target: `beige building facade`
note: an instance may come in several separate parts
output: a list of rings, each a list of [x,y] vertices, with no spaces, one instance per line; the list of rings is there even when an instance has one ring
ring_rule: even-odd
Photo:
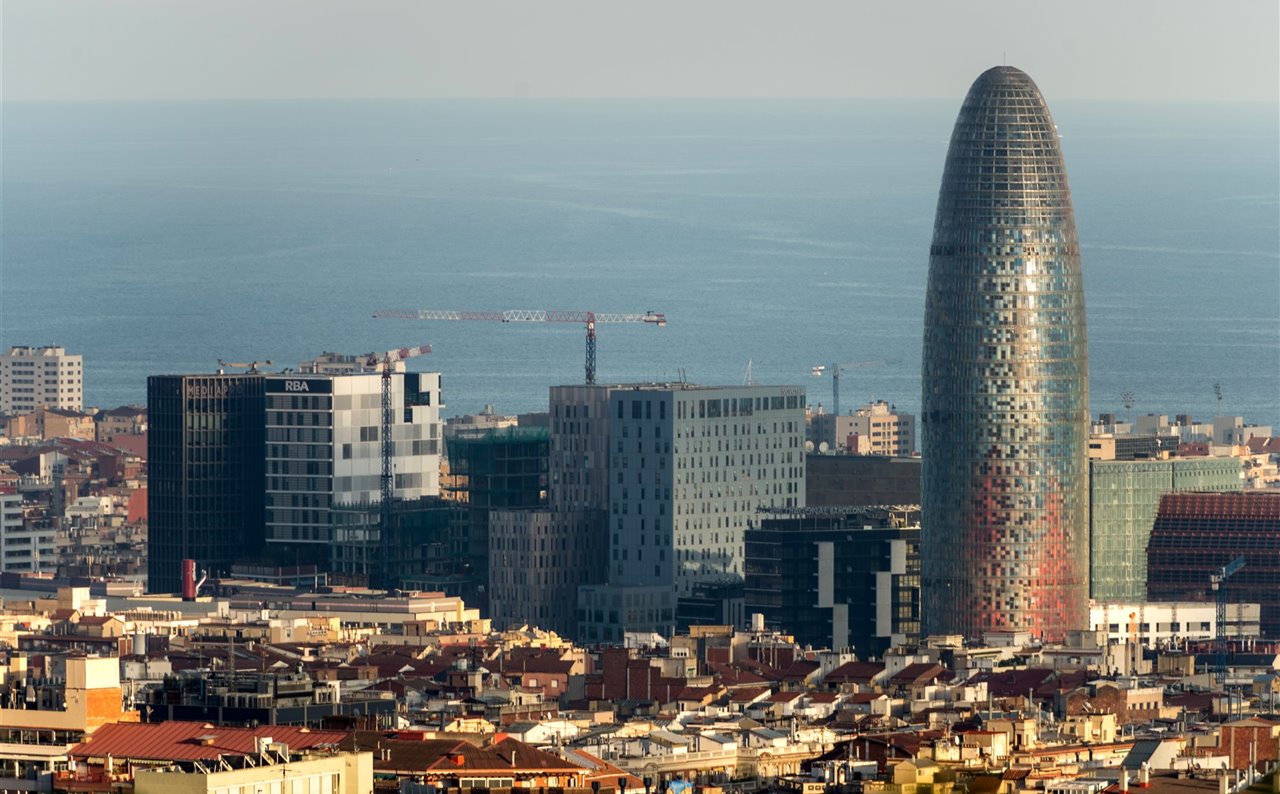
[[[28,413],[43,406],[79,411],[83,408],[83,358],[79,355],[68,354],[64,348],[55,346],[34,347],[28,346],[14,346],[0,356],[0,414],[12,415]]]

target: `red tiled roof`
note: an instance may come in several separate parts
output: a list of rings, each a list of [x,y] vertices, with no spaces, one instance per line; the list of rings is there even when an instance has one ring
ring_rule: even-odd
[[[820,664],[814,661],[799,659],[788,666],[782,674],[784,680],[793,680],[797,681],[805,679],[820,668]]]
[[[838,667],[825,677],[824,681],[830,683],[851,683],[868,684],[877,676],[883,673],[885,668],[883,664],[855,661],[846,663]]]
[[[118,620],[123,623],[123,620],[117,616],[113,615],[107,615],[103,616],[85,616],[81,617],[78,623],[82,626],[102,626],[114,620]]]
[[[115,723],[101,726],[90,739],[73,747],[68,754],[75,759],[104,758],[109,755],[116,759],[130,759],[154,761],[213,760],[221,756],[244,756],[256,753],[256,738],[269,736],[273,741],[288,745],[291,751],[308,749],[324,745],[336,745],[347,739],[349,731],[326,731],[279,725],[254,728],[216,727],[208,723],[180,721],[159,723]]]
[[[891,677],[891,681],[896,684],[914,684],[943,679],[950,679],[951,673],[943,667],[933,663],[923,662],[909,665]]]
[[[752,688],[742,688],[731,691],[729,698],[731,702],[751,702],[770,691],[768,687],[754,687]]]

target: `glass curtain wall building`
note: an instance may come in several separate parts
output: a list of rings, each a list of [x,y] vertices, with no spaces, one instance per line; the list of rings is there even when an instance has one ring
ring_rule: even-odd
[[[954,127],[940,191],[930,256],[923,346],[922,611],[924,633],[978,636],[988,630],[1025,630],[1048,640],[1061,638],[1067,630],[1088,628],[1088,378],[1085,312],[1078,243],[1068,183],[1056,127],[1039,89],[1023,71],[1002,65],[981,74],[968,92]]]
[[[148,592],[156,593],[176,592],[181,584],[181,560],[191,558],[212,576],[228,573],[234,561],[254,558],[262,552],[265,537],[264,464],[265,432],[265,380],[260,374],[156,375],[148,378],[148,512]]]

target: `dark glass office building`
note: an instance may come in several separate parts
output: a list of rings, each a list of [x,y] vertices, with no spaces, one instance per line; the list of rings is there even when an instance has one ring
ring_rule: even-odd
[[[148,575],[150,592],[177,592],[181,585],[180,561],[189,557],[212,576],[228,572],[233,561],[253,558],[261,553],[265,538],[265,379],[259,374],[157,375],[148,379]]]
[[[1066,173],[1055,123],[1038,88],[1024,72],[1011,67],[996,67],[982,74],[967,93],[953,131],[940,192],[930,255],[923,352],[922,589],[924,632],[978,636],[988,630],[1024,630],[1051,641],[1088,623],[1088,378],[1085,312],[1078,241]]]
[[[920,628],[919,508],[912,505],[839,508],[783,508],[763,516],[758,526],[745,531],[745,614],[763,613],[767,626],[793,634],[799,644],[855,650],[861,659],[881,655],[892,646],[919,641]]]
[[[1225,581],[1222,586],[1228,603],[1260,603],[1260,634],[1267,639],[1280,639],[1280,494],[1274,491],[1200,492],[1169,494],[1162,496],[1147,547],[1147,597],[1153,601],[1209,601],[1213,599],[1209,576],[1239,557],[1245,557],[1245,566]]]

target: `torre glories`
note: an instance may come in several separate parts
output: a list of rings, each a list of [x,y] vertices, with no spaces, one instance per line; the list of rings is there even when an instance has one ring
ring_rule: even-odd
[[[1078,241],[1067,177],[1056,126],[1038,87],[1024,71],[1001,65],[981,74],[966,95],[952,134],[938,201],[928,275],[922,376],[923,438],[921,570],[923,633],[958,634],[975,639],[990,631],[1026,631],[1047,641],[1060,640],[1067,630],[1088,628],[1088,375],[1085,309]]]

